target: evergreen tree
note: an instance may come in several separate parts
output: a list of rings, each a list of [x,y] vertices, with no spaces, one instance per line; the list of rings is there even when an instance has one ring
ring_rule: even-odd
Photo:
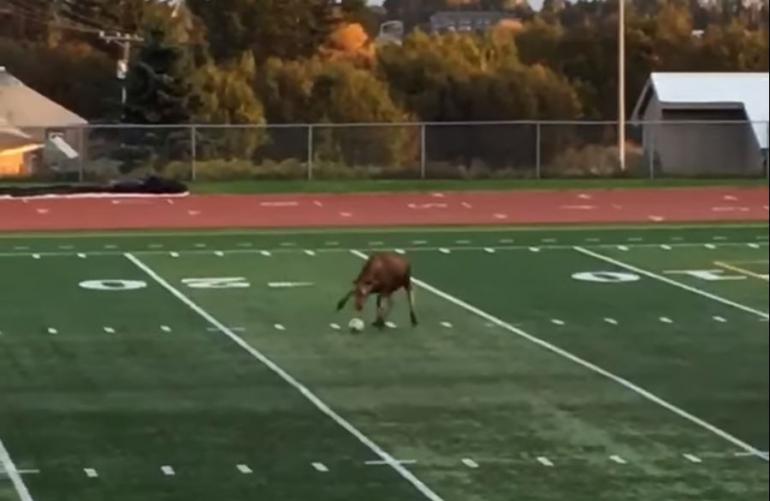
[[[145,34],[145,41],[129,70],[127,85],[127,100],[122,121],[131,124],[162,125],[190,124],[201,106],[201,99],[197,89],[195,67],[190,47],[174,43],[166,32],[155,29]],[[124,161],[122,172],[128,172],[138,169],[163,170],[169,162],[189,160],[191,146],[189,132],[180,128],[130,128],[123,131],[121,156]]]
[[[176,124],[187,123],[195,113],[200,101],[193,84],[195,68],[192,57],[187,48],[170,43],[161,31],[152,31],[129,70],[127,100],[124,119],[129,123],[146,124]]]

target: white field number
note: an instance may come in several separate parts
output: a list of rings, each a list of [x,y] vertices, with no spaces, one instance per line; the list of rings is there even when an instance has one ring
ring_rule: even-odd
[[[100,279],[98,280],[88,280],[80,282],[80,287],[88,290],[107,291],[127,291],[143,289],[147,287],[147,283],[143,281],[137,280],[105,279]]]
[[[708,269],[704,270],[674,270],[664,272],[670,275],[685,275],[697,278],[706,281],[727,281],[746,280],[748,277],[741,275],[729,275],[725,274],[725,270],[717,269]]]
[[[210,278],[186,278],[181,280],[181,283],[192,289],[219,289],[248,288],[252,286],[244,277],[212,277]],[[115,279],[96,279],[79,282],[79,286],[84,289],[99,291],[128,291],[144,289],[147,285],[146,281],[137,280]]]
[[[579,272],[572,275],[573,279],[580,281],[609,284],[626,283],[640,281],[642,277],[632,272],[602,271],[590,271],[588,272]],[[682,275],[687,276],[701,280],[713,282],[718,281],[727,281],[746,280],[746,276],[731,274],[726,274],[725,270],[715,269],[705,269],[703,270],[676,270],[666,271],[665,274],[670,275]]]
[[[636,274],[628,272],[600,271],[596,271],[592,272],[581,272],[573,274],[572,278],[576,280],[598,283],[626,283],[639,281],[642,278]]]
[[[242,288],[249,288],[250,284],[244,277],[213,277],[211,278],[186,278],[181,280],[183,284],[193,289],[219,289]]]

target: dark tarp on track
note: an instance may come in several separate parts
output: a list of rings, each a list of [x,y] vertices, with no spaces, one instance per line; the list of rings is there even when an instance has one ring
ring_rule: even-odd
[[[151,196],[174,195],[188,194],[188,187],[180,182],[153,176],[142,179],[116,181],[105,184],[67,184],[26,186],[0,187],[0,197],[24,198],[29,197],[56,196],[79,195],[83,196],[92,195],[146,195]]]

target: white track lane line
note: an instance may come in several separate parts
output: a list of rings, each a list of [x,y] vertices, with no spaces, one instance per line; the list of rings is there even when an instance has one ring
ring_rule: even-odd
[[[29,491],[15,465],[8,451],[2,441],[0,439],[0,465],[10,480],[18,496],[20,501],[34,501],[34,500]]]
[[[690,413],[630,381],[607,370],[572,353],[533,335],[502,320],[462,300],[442,291],[423,281],[412,277],[413,282],[420,287],[449,302],[491,323],[523,338],[553,353],[571,361],[622,386],[647,400],[716,435],[745,451],[767,462],[767,457],[758,449],[725,431]],[[369,259],[366,255],[358,251],[352,251],[355,255],[364,260]]]
[[[770,319],[770,315],[767,313],[716,295],[671,279],[626,263],[585,248],[579,246],[574,249],[583,254],[627,270],[690,292],[723,304],[760,317],[764,319]]]
[[[309,389],[268,357],[253,347],[218,320],[169,283],[146,264],[130,253],[125,253],[125,257],[133,263],[180,301],[212,325],[218,328],[220,332],[229,338],[235,343],[272,371],[300,393],[320,411],[336,423],[383,460],[427,499],[431,501],[444,501],[443,499],[405,467],[397,462],[394,457],[383,449],[371,439],[330,407]]]

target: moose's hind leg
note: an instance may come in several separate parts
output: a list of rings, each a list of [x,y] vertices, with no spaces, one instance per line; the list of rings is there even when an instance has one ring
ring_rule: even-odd
[[[410,318],[412,326],[415,327],[418,325],[418,322],[415,309],[415,305],[414,290],[410,280],[409,284],[406,288],[406,292],[407,294],[410,313]]]

